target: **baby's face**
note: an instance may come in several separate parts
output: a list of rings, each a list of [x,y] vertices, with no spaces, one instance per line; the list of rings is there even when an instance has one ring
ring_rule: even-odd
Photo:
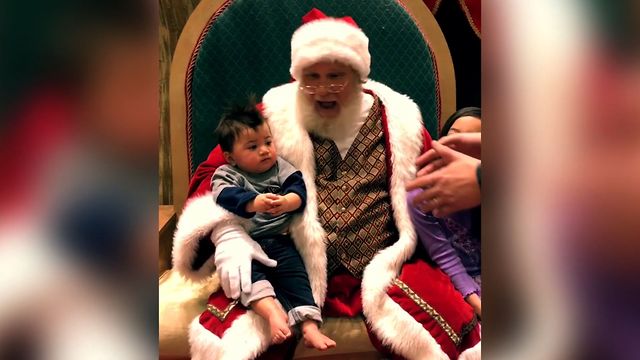
[[[269,126],[266,123],[254,129],[248,128],[239,136],[234,144],[233,149],[227,159],[231,164],[236,166],[245,172],[258,174],[265,172],[275,165],[276,161],[276,152]]]

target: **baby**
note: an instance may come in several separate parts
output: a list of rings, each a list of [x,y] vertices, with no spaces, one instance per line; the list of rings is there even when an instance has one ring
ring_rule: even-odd
[[[214,199],[218,205],[239,216],[251,219],[253,226],[249,233],[269,257],[277,261],[276,268],[269,268],[256,261],[252,261],[252,293],[241,295],[240,299],[243,305],[250,307],[270,323],[272,343],[281,343],[291,335],[290,327],[299,326],[306,345],[321,350],[325,350],[336,345],[334,341],[320,332],[318,325],[322,322],[320,309],[314,301],[307,273],[302,260],[288,232],[288,228],[293,214],[302,212],[306,202],[306,189],[301,172],[283,159],[277,156],[270,129],[255,106],[251,105],[245,108],[236,107],[224,114],[216,130],[216,134],[228,165],[220,166],[212,177],[211,183]],[[284,313],[275,303],[276,296],[288,314]]]

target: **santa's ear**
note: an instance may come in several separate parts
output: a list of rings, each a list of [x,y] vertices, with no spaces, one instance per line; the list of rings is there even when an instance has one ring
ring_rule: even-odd
[[[223,152],[223,155],[227,163],[228,163],[231,165],[235,166],[235,164],[236,164],[232,154],[229,152]]]

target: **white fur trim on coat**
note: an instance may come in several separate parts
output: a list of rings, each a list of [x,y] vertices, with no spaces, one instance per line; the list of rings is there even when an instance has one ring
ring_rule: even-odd
[[[248,311],[234,320],[232,324],[224,333],[222,339],[215,335],[201,325],[198,316],[192,321],[189,327],[189,341],[191,348],[191,355],[193,360],[247,360],[254,359],[268,348],[271,342],[270,328],[267,320],[252,311]],[[284,311],[280,303],[276,299],[276,305]]]
[[[387,117],[392,169],[389,190],[395,223],[399,233],[399,239],[394,244],[379,252],[365,269],[363,274],[362,287],[363,312],[374,333],[385,344],[391,347],[393,351],[409,359],[448,359],[446,355],[430,333],[426,330],[387,295],[387,290],[391,285],[391,281],[399,275],[403,263],[411,257],[416,248],[417,238],[407,207],[405,183],[414,178],[416,170],[415,161],[420,154],[423,144],[423,123],[419,108],[409,97],[402,95],[379,83],[370,81],[363,85],[378,95],[385,107]]]
[[[303,214],[292,221],[290,232],[295,245],[300,253],[308,273],[314,299],[319,306],[323,305],[327,290],[326,257],[325,231],[318,220],[317,203],[317,191],[315,181],[315,159],[313,145],[308,133],[302,126],[291,102],[299,100],[296,96],[297,84],[291,83],[272,89],[262,98],[265,106],[265,116],[268,120],[279,155],[296,167],[303,175],[307,193],[307,203]]]
[[[474,347],[467,349],[461,353],[459,357],[458,356],[458,360],[480,360],[481,358],[481,342],[478,342]]]
[[[199,321],[200,316],[197,316],[191,323],[189,327],[189,340],[191,356],[192,360],[220,359],[221,352],[222,348],[221,343],[221,339],[202,326]]]
[[[194,319],[191,324],[189,330],[189,340],[191,348],[191,355],[193,360],[248,360],[256,358],[262,352],[267,349],[271,342],[270,335],[270,329],[267,321],[257,314],[251,311],[249,311],[234,320],[232,326],[225,331],[221,339],[202,326],[199,322],[199,316]]]

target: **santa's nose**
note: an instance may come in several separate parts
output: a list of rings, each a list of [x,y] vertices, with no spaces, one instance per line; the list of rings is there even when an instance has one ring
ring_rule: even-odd
[[[328,94],[328,87],[323,85],[321,85],[317,87],[316,94],[322,96],[324,96]]]

